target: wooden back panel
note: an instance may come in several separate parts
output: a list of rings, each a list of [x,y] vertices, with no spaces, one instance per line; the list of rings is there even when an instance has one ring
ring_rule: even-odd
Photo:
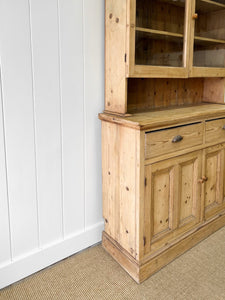
[[[200,78],[196,79],[128,79],[128,112],[140,111],[153,109],[160,108],[164,108],[173,106],[197,104],[202,102],[204,82],[204,79]]]
[[[204,102],[219,103],[224,104],[224,91],[225,83],[224,79],[218,78],[200,78],[178,79],[138,79],[128,79],[128,113],[131,113],[170,107],[200,104],[200,103]]]

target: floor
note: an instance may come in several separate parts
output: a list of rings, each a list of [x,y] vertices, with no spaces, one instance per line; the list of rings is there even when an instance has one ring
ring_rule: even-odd
[[[52,300],[77,299],[81,300],[86,299],[111,299],[115,300],[119,299],[140,300],[144,299],[155,300],[173,300],[177,299],[182,300],[204,300],[225,300],[225,227],[224,227],[174,261],[140,285],[136,284],[127,274],[105,251],[100,245],[95,246],[60,262],[21,281],[6,288],[0,291],[0,300],[12,300],[10,299],[23,300],[43,299]]]

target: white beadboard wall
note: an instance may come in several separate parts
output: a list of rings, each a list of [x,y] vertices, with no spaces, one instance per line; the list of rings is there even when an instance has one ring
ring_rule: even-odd
[[[103,227],[101,201],[101,134],[98,113],[103,111],[104,97],[104,0],[0,0],[0,289],[83,249],[101,240],[101,234]]]

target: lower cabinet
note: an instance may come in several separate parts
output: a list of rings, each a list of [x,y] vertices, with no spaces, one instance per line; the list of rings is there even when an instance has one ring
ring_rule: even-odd
[[[202,173],[202,151],[198,151],[145,166],[145,190],[144,205],[145,209],[144,222],[144,234],[145,246],[144,253],[146,254],[159,248],[176,238],[192,227],[199,223],[201,214],[201,201],[198,200],[201,198],[201,184],[198,183]]]
[[[212,120],[204,123],[199,121],[192,124],[154,130],[146,131],[103,121],[102,126],[102,138],[103,144],[102,148],[103,190],[103,214],[105,222],[105,229],[103,233],[103,246],[137,282],[142,282],[152,274],[214,232],[225,225],[225,133],[220,120]]]
[[[219,144],[219,145],[205,149],[205,158],[204,162],[205,166],[204,189],[204,212],[206,220],[214,216],[219,213],[223,209],[225,209],[225,178],[224,174],[225,170],[225,144]]]
[[[177,239],[187,231],[192,229],[202,221],[212,218],[225,208],[225,144],[219,144],[219,145],[211,147],[198,151],[165,160],[145,166],[144,217],[144,254],[147,254],[160,248]]]

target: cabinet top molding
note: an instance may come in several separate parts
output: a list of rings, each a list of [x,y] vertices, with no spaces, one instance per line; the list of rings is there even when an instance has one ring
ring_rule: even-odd
[[[197,120],[202,119],[210,119],[215,117],[224,116],[225,112],[225,105],[219,104],[204,104],[200,105],[185,107],[154,111],[138,113],[123,117],[112,114],[104,113],[99,114],[100,120],[107,121],[113,123],[119,124],[124,126],[142,130],[147,130],[153,128],[162,126],[175,125],[182,122],[188,122]]]

